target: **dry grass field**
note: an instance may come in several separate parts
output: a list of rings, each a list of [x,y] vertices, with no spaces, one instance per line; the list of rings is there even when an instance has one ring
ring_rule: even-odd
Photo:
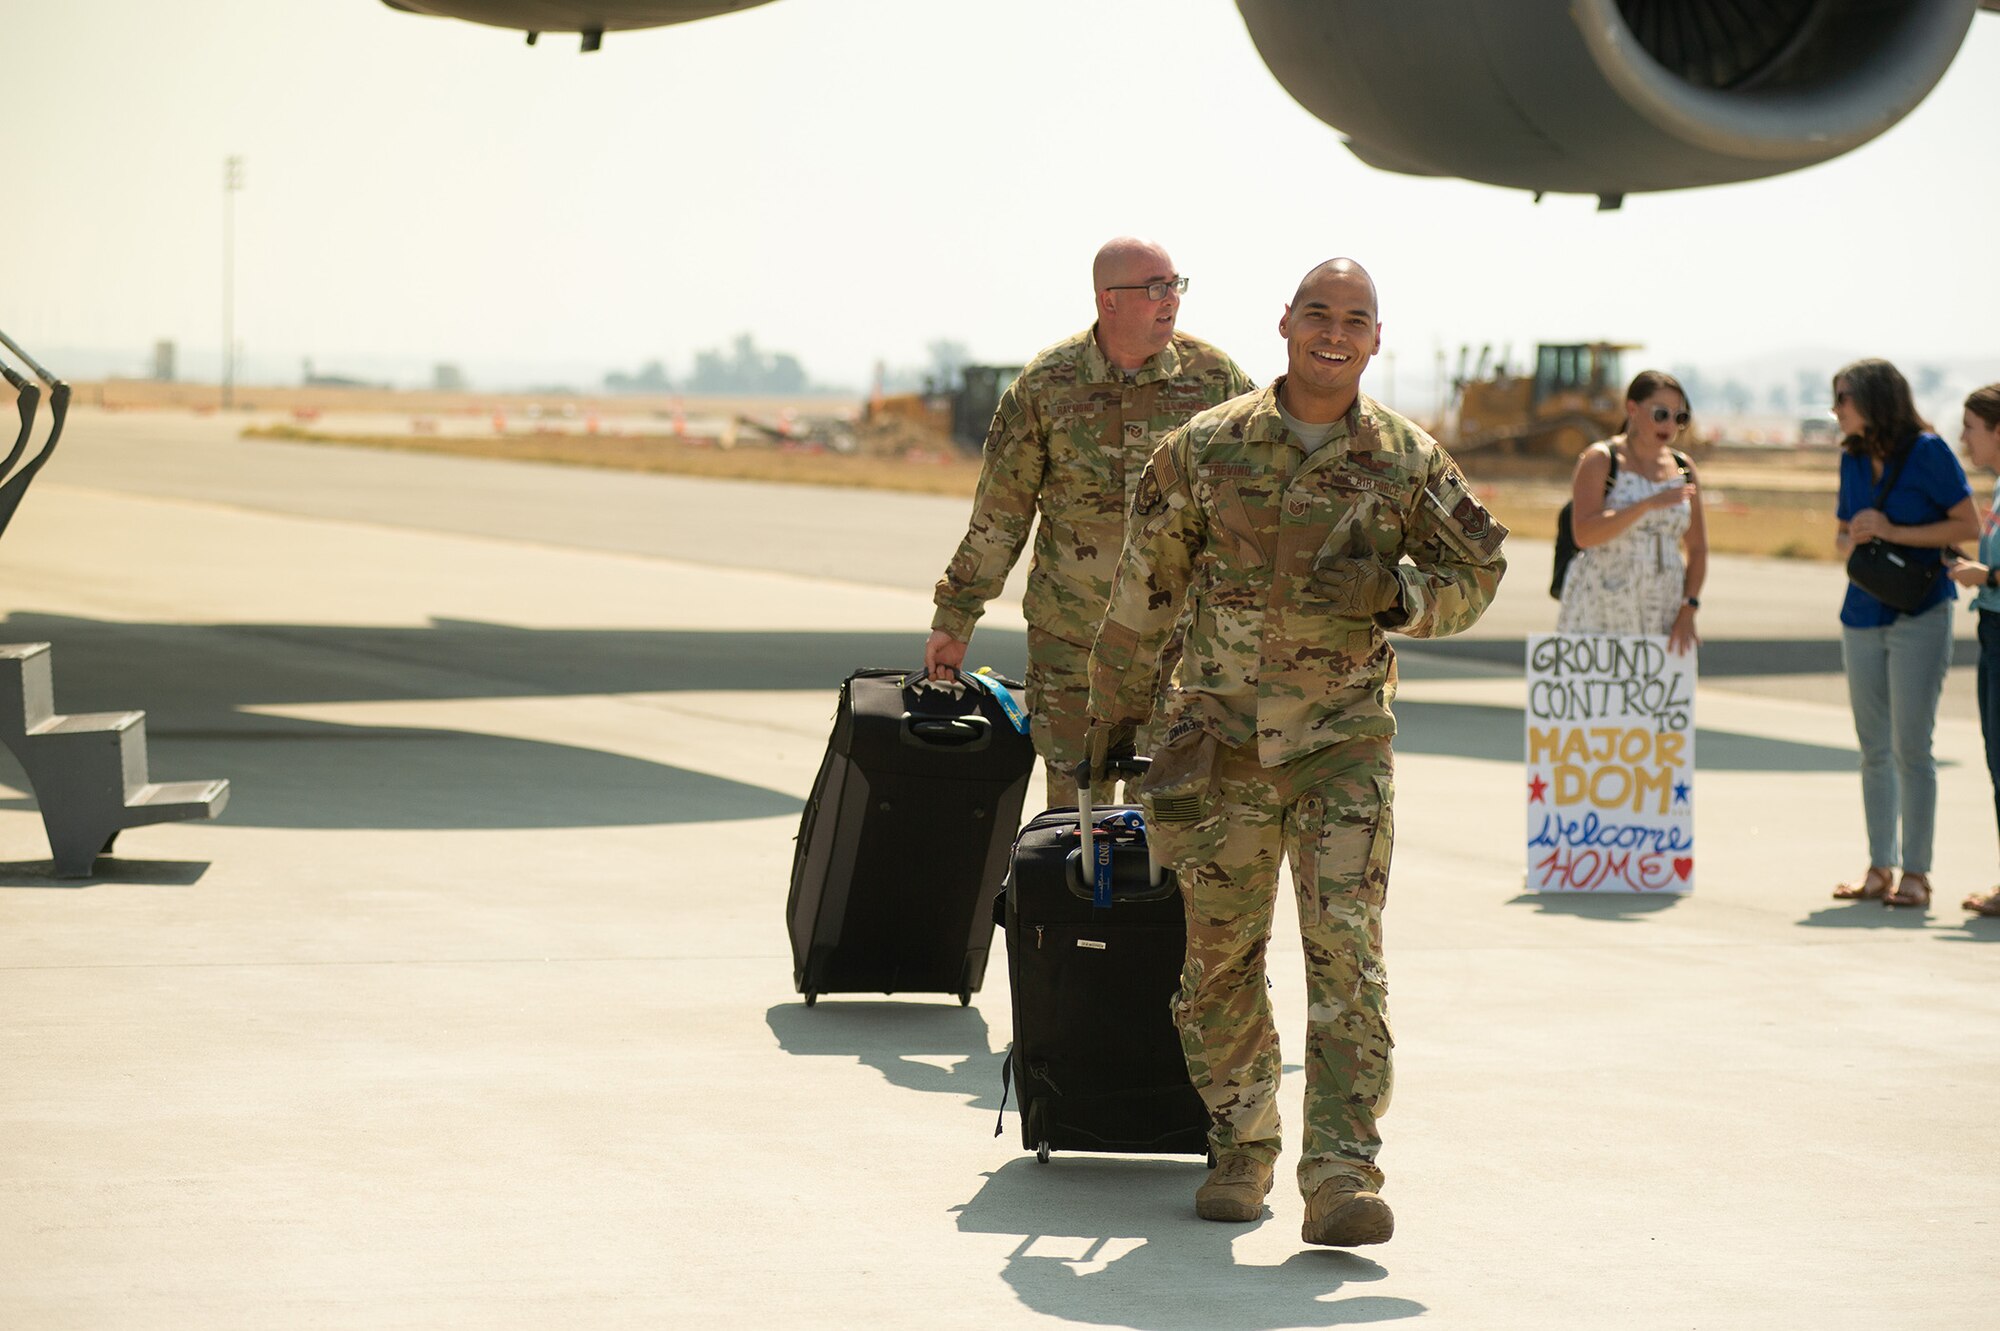
[[[1824,491],[1759,488],[1757,477],[1714,471],[1703,476],[1703,494],[1711,551],[1806,559],[1834,560],[1835,490],[1830,480]],[[1556,479],[1538,481],[1519,478],[1484,480],[1474,473],[1475,488],[1499,519],[1517,534],[1538,539],[1552,539],[1558,509],[1569,497],[1568,484]]]
[[[977,459],[925,453],[913,458],[867,456],[763,445],[722,448],[657,434],[593,435],[566,433],[463,435],[325,432],[297,425],[278,424],[248,429],[245,437],[342,444],[700,476],[971,496],[978,477]],[[1703,482],[1713,551],[1814,559],[1833,559],[1833,492],[1830,462],[1826,472],[1717,462],[1705,468]],[[1481,497],[1514,533],[1540,539],[1553,537],[1557,509],[1569,497],[1566,478],[1543,467],[1541,475],[1482,475],[1475,457],[1467,468]]]
[[[595,435],[560,432],[475,435],[328,433],[294,425],[253,426],[243,431],[244,438],[323,443],[693,476],[971,496],[980,470],[976,459],[929,454],[913,459],[835,453],[821,449],[760,444],[723,448],[711,442],[691,442],[660,434]]]
[[[240,385],[233,392],[233,411],[312,415],[322,413],[485,418],[499,412],[518,417],[540,408],[553,415],[662,420],[679,411],[704,414],[769,413],[790,410],[802,415],[853,413],[860,403],[850,394],[784,397],[695,397],[679,394],[585,394],[422,390],[366,387]],[[106,409],[184,409],[204,414],[218,410],[221,390],[213,384],[114,379],[74,383],[74,402]]]
[[[236,410],[260,413],[262,422],[243,431],[250,438],[340,444],[711,477],[971,496],[978,478],[977,458],[928,450],[892,457],[761,441],[721,446],[737,435],[728,422],[787,418],[852,421],[861,407],[853,397],[771,398],[455,393],[364,388],[244,386],[236,390]],[[1721,552],[1831,560],[1836,464],[1832,451],[1724,446],[1698,456],[1712,549]],[[1461,459],[1483,499],[1511,531],[1545,540],[1553,535],[1556,511],[1568,496],[1567,469],[1551,462],[1475,454]],[[107,409],[174,409],[213,412],[219,397],[215,385],[115,381],[77,384],[77,399]]]

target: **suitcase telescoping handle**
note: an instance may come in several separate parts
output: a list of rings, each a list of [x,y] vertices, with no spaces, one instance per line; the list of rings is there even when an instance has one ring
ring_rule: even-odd
[[[1150,759],[1137,756],[1107,761],[1108,732],[1099,727],[1091,736],[1091,752],[1079,766],[1077,776],[1077,796],[1080,844],[1079,871],[1090,874],[1091,882],[1082,885],[1091,888],[1094,906],[1109,907],[1112,903],[1112,844],[1108,839],[1099,847],[1096,839],[1090,775],[1094,769],[1117,774],[1125,784],[1144,773],[1150,764]],[[1156,888],[1162,884],[1164,872],[1149,834],[1146,838],[1149,884]]]
[[[925,746],[972,748],[982,747],[990,737],[991,727],[985,717],[977,715],[954,717],[923,716],[917,713],[906,713],[902,719],[902,732],[905,739]]]

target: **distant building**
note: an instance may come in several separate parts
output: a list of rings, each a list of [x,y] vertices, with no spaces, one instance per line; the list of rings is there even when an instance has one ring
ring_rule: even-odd
[[[387,386],[365,380],[339,375],[316,373],[312,358],[303,358],[302,369],[302,385],[308,387],[335,388],[376,388]]]
[[[436,363],[433,369],[433,390],[440,392],[463,392],[466,388],[466,380],[461,368],[454,363]]]
[[[176,378],[176,343],[170,339],[156,340],[153,350],[151,379],[160,382],[173,382]]]

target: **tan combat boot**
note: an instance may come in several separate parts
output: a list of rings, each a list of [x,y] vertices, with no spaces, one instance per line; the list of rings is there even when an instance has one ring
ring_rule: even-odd
[[[1247,1154],[1229,1153],[1221,1156],[1216,1166],[1196,1192],[1196,1212],[1200,1218],[1218,1221],[1247,1222],[1260,1219],[1264,1208],[1264,1198],[1273,1187],[1273,1166]]]
[[[1319,1185],[1307,1203],[1302,1231],[1302,1239],[1309,1244],[1343,1247],[1386,1242],[1394,1233],[1394,1216],[1388,1204],[1375,1192],[1363,1190],[1351,1179],[1332,1179]]]

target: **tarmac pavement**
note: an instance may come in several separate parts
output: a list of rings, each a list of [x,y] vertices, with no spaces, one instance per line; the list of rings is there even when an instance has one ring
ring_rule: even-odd
[[[1720,559],[1706,603],[1696,802],[1702,864],[1690,898],[1533,898],[1523,890],[1519,638],[1552,626],[1544,547],[1522,542],[1500,600],[1472,636],[1403,651],[1397,847],[1388,926],[1399,1079],[1383,1157],[1398,1235],[1355,1253],[1302,1249],[1288,1153],[1265,1221],[1239,1228],[1192,1217],[1198,1161],[1025,1154],[1011,1104],[993,1137],[1009,1018],[1000,952],[970,1009],[945,996],[827,997],[809,1012],[792,991],[783,913],[794,830],[823,747],[838,680],[855,666],[917,662],[933,580],[964,521],[960,502],[235,441],[216,419],[83,413],[0,545],[6,641],[52,640],[59,708],[146,708],[155,778],[230,777],[233,800],[221,821],[130,830],[86,885],[58,884],[25,790],[0,808],[0,1325],[18,1328],[720,1326],[1279,1328],[1389,1321],[1444,1327],[1965,1327],[2000,1325],[1990,1125],[2000,1094],[2000,921],[1964,921],[1955,901],[1995,879],[1995,832],[1976,719],[1956,700],[1940,724],[1939,901],[1925,914],[1827,898],[1864,858],[1850,718],[1824,667],[1841,580],[1832,566]],[[1289,1067],[1302,1047],[1303,984],[1296,932],[1281,921],[1271,966]],[[981,626],[972,660],[1019,669],[1022,623],[1010,602]]]

